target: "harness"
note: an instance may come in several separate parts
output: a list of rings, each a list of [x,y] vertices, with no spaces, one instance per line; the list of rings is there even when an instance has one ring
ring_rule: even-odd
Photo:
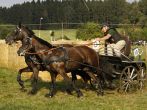
[[[49,61],[44,63],[47,64],[51,64],[55,62],[62,62],[67,63],[65,62],[69,60],[69,59],[67,50],[63,47],[59,47],[55,49],[60,50],[64,52],[64,55],[60,57],[59,56],[55,56],[51,57]]]
[[[49,51],[59,50],[63,52],[63,56],[59,57],[61,56],[55,56],[55,55],[51,57],[50,57],[48,61],[47,60],[41,63],[39,62],[38,61],[36,58],[30,57],[30,61],[31,60],[36,64],[41,64],[45,65],[45,64],[49,65],[55,62],[64,62],[66,66],[67,66],[67,65],[69,61],[72,62],[78,63],[84,66],[86,66],[97,70],[101,70],[97,68],[99,67],[97,67],[87,64],[83,63],[85,62],[80,62],[69,58],[68,52],[65,47],[61,46],[59,47],[53,48],[39,52],[28,52],[29,49],[26,49],[25,54],[32,55],[45,54],[45,53],[49,54],[51,52]],[[27,38],[31,43],[32,46],[32,38],[27,37]]]
[[[30,61],[34,63],[35,64],[39,65],[43,65],[45,63],[39,62],[39,60],[35,57],[37,56],[34,56],[30,55],[29,57]]]
[[[55,56],[51,57],[49,61],[45,62],[42,63],[38,62],[38,60],[32,56],[33,57],[29,57],[31,61],[35,63],[36,64],[41,64],[45,65],[45,64],[49,65],[55,62],[64,62],[66,66],[67,64],[68,66],[68,62],[74,62],[82,65],[85,66],[92,68],[96,70],[102,70],[97,68],[97,67],[87,64],[86,64],[82,62],[77,61],[69,58],[68,51],[64,48],[66,47],[61,46],[61,47],[54,48],[52,49],[37,53],[27,52],[24,53],[30,55],[35,55],[39,54],[48,53],[50,51],[59,50],[63,51],[64,55],[60,57],[59,56]]]

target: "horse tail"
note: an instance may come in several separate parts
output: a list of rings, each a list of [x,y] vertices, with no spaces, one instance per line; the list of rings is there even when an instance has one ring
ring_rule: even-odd
[[[131,41],[128,36],[124,36],[124,39],[126,43],[124,53],[124,55],[129,56],[131,52]]]

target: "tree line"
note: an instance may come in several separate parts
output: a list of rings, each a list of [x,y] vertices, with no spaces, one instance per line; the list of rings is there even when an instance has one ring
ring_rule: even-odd
[[[60,28],[61,30],[61,23],[64,23],[64,28],[75,28],[79,30],[77,34],[79,39],[79,37],[85,40],[90,38],[94,38],[98,34],[100,34],[98,27],[97,29],[97,24],[101,24],[105,22],[109,23],[116,27],[120,28],[120,32],[122,29],[122,34],[125,30],[126,34],[130,36],[133,41],[141,39],[146,40],[147,40],[147,26],[146,28],[147,22],[147,0],[139,0],[139,2],[134,2],[130,3],[125,0],[43,0],[45,1],[39,0],[33,0],[30,2],[25,2],[22,4],[16,4],[8,8],[6,7],[0,7],[0,24],[13,24],[15,25],[19,23],[17,22],[23,22],[21,23],[26,24],[39,24],[42,17],[43,18],[42,23],[43,24],[44,23],[41,28],[44,29],[51,29]],[[6,36],[13,27],[5,27],[1,26],[0,29],[0,38],[5,38]],[[36,29],[40,29],[39,25],[33,27],[32,25],[31,26],[31,28]],[[60,24],[49,25],[45,25],[45,23],[58,23]],[[87,34],[88,32],[87,36],[82,34],[86,31]],[[70,23],[81,23],[79,24],[73,24],[67,25]],[[82,26],[81,24],[82,22],[83,24]]]
[[[30,2],[25,2],[22,4],[16,4],[11,7],[8,8],[4,7],[0,7],[0,24],[16,24],[20,21],[27,24],[32,23],[39,23],[40,18],[42,17],[44,18],[42,22],[47,23],[59,23],[63,22],[67,23],[71,22],[76,23],[81,23],[91,22],[100,23],[107,22],[115,24],[140,24],[143,28],[146,24],[147,18],[146,19],[147,13],[147,0],[141,0],[137,2],[130,3],[125,0],[48,0],[44,1],[36,0],[38,1],[33,0]]]

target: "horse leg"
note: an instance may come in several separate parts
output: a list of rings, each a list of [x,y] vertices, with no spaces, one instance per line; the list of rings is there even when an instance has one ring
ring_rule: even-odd
[[[80,70],[75,70],[71,72],[72,76],[72,80],[75,85],[75,82],[77,79],[76,75],[78,75],[83,79],[84,83],[84,87],[87,91],[88,89],[88,80],[91,80],[89,76],[88,77],[87,73],[84,72],[86,71]]]
[[[114,90],[116,88],[115,83],[114,85],[112,80],[108,80],[109,83],[108,88],[109,89]]]
[[[75,84],[76,83],[72,83],[72,85],[77,94],[77,97],[79,97],[83,96],[83,94],[80,90],[80,89],[77,88]]]
[[[79,74],[83,80],[84,81],[84,85],[86,92],[89,88],[88,82],[89,80],[91,85],[92,85],[91,78],[85,71],[81,71]]]
[[[73,85],[72,86],[76,92],[77,93],[77,97],[79,97],[83,96],[83,93],[80,91],[81,90],[76,87],[74,82],[71,83],[73,84],[71,84],[70,79],[67,75],[64,70],[60,70],[59,72],[64,79],[67,83],[68,86],[68,84]],[[67,91],[70,95],[71,93],[71,89],[69,88],[71,87],[67,88]]]
[[[32,69],[28,67],[26,67],[21,69],[20,69],[17,76],[17,80],[20,86],[21,86],[21,90],[24,90],[25,86],[24,88],[24,83],[21,78],[21,74],[24,72],[32,72]]]
[[[37,67],[33,67],[32,70],[33,68],[33,75],[31,83],[32,85],[32,90],[28,93],[31,94],[36,94],[37,92],[37,87],[38,77],[39,71]]]
[[[72,82],[75,86],[77,78],[76,76],[76,72],[74,71],[71,72],[72,78]]]
[[[47,97],[48,97],[52,98],[55,94],[55,83],[57,75],[57,73],[50,72],[51,78],[51,86],[49,94],[44,95]]]
[[[75,85],[75,82],[77,79],[75,72],[76,71],[72,71],[71,73],[72,77],[72,81]]]
[[[92,89],[94,88],[94,86],[91,79],[89,79],[90,84]]]
[[[102,87],[102,83],[100,79],[99,81],[100,77],[99,79],[89,70],[91,69],[85,68],[84,69],[84,70],[96,83],[97,94],[100,95],[98,94],[103,95],[104,93],[103,88]]]

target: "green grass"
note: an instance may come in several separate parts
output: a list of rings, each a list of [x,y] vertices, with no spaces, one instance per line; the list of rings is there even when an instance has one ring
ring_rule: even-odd
[[[74,29],[64,29],[63,32],[63,36],[67,36],[69,39],[74,40],[76,39],[76,31],[78,30]],[[47,41],[51,41],[50,30],[40,30],[40,37],[45,40]],[[62,37],[62,30],[54,30],[55,35],[54,33],[55,39],[63,38]],[[39,30],[34,30],[35,34],[35,35],[39,37]]]
[[[48,93],[48,86],[49,86],[48,82],[40,81],[39,82],[38,87],[39,89],[37,94],[33,96],[28,95],[27,92],[22,92],[19,90],[19,86],[16,80],[16,78],[17,72],[3,68],[0,68],[0,110],[146,110],[147,106],[147,89],[145,89],[143,93],[137,92],[139,93],[134,93],[127,95],[123,95],[119,94],[115,91],[106,91],[105,96],[97,96],[95,92],[91,90],[87,91],[83,90],[85,89],[81,89],[84,94],[85,95],[81,98],[77,98],[75,93],[72,94],[74,95],[68,95],[64,92],[61,91],[63,91],[65,86],[63,82],[57,82],[57,92],[56,96],[52,98],[47,98],[43,96],[47,93]],[[31,90],[30,82],[23,74],[23,79],[26,80],[25,85],[27,90]]]

